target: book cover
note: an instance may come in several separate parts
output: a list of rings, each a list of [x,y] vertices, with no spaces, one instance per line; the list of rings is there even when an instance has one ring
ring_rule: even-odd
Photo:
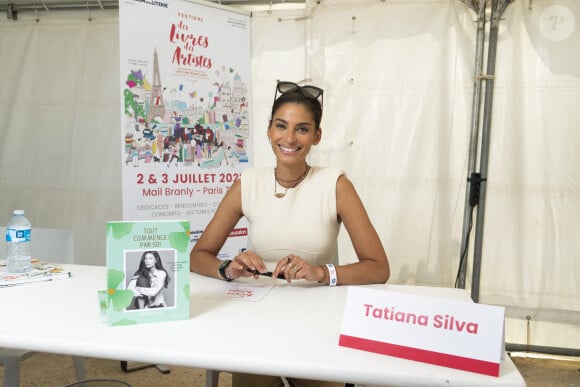
[[[162,220],[158,221],[120,221],[106,222],[106,248],[107,290],[98,292],[102,321],[113,326],[189,319],[189,248],[190,222],[183,220]]]

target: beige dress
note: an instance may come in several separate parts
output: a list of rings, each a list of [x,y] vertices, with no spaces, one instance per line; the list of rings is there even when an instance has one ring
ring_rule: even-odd
[[[282,193],[286,191],[285,197],[277,198],[274,194],[274,168],[269,168],[252,168],[244,170],[241,179],[243,212],[249,223],[249,247],[262,257],[269,269],[273,269],[278,261],[290,253],[297,255],[311,264],[322,264],[336,261],[336,245],[340,224],[337,219],[336,200],[336,180],[345,173],[338,168],[322,167],[312,167],[306,177],[297,187],[286,189],[278,184],[277,192]]]
[[[274,269],[276,263],[290,253],[297,255],[312,264],[337,263],[337,250],[336,245],[340,224],[337,217],[336,202],[336,185],[338,178],[345,173],[337,168],[312,167],[303,181],[296,187],[287,190],[283,198],[274,197],[274,168],[252,168],[244,170],[241,177],[242,193],[242,210],[249,222],[249,248],[260,255],[270,270]],[[232,373],[232,387],[284,387],[286,384],[281,377],[238,373]],[[296,387],[343,387],[345,383],[338,383],[288,378],[290,385]],[[285,188],[278,186],[277,192],[284,192]]]

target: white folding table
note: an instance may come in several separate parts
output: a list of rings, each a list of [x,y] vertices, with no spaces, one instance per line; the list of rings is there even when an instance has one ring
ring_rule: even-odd
[[[69,279],[0,289],[2,316],[0,320],[0,347],[5,347],[71,355],[249,373],[275,375],[351,383],[397,386],[525,386],[525,382],[508,356],[501,363],[499,378],[346,348],[338,346],[338,341],[347,287],[334,287],[300,284],[287,285],[284,281],[277,281],[275,287],[259,302],[235,301],[213,297],[226,282],[194,274],[190,278],[190,320],[112,327],[101,323],[96,292],[106,287],[106,268],[97,266],[65,265],[74,275]],[[468,293],[462,289],[390,285],[370,286],[394,291],[470,301]],[[265,283],[275,283],[270,278],[264,278]]]

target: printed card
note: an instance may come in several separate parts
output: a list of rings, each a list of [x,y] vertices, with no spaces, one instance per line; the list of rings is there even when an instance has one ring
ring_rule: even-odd
[[[350,287],[348,291],[339,341],[338,345],[372,352],[494,376],[498,376],[501,359],[503,354],[504,308],[500,307],[475,303],[358,287]]]
[[[258,284],[250,284],[235,282],[225,282],[222,287],[213,291],[204,297],[208,299],[216,299],[236,301],[259,302],[273,289],[274,285]]]

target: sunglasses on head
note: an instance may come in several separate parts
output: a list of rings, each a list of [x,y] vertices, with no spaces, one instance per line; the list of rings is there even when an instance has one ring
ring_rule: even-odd
[[[312,85],[307,85],[301,86],[293,82],[287,81],[278,81],[277,83],[274,101],[278,98],[278,92],[281,95],[294,92],[299,91],[304,97],[317,99],[321,96],[321,106],[323,101],[323,95],[324,91],[320,88]]]

